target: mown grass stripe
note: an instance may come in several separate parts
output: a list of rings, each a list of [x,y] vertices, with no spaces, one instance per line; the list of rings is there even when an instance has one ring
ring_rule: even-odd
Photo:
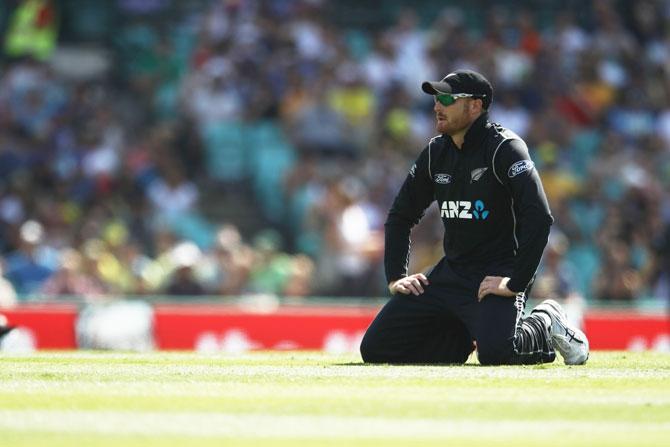
[[[337,392],[355,399],[371,399],[386,400],[386,396],[380,395],[379,390],[394,391],[393,387],[377,387],[374,393],[370,388],[365,395],[358,385],[336,384],[302,384],[298,387],[289,387],[279,388],[272,384],[256,383],[246,384],[210,381],[182,384],[177,387],[172,383],[162,383],[139,381],[130,384],[121,383],[114,387],[107,384],[83,383],[74,388],[65,388],[58,382],[47,382],[36,380],[15,380],[0,384],[0,397],[10,397],[16,393],[29,397],[48,393],[51,398],[80,398],[94,395],[102,399],[111,398],[188,398],[229,399],[263,397],[271,396],[276,399],[292,399],[298,397],[306,399],[325,399],[335,397],[333,387],[337,387]],[[492,403],[504,401],[513,401],[519,404],[535,404],[546,403],[548,395],[540,393],[528,393],[520,395],[517,389],[502,389],[494,392],[476,389],[470,386],[452,386],[447,390],[442,386],[434,386],[417,387],[414,394],[405,394],[401,397],[407,401],[446,400],[452,403]],[[586,395],[579,390],[564,390],[551,396],[552,404],[601,405],[670,405],[670,389],[664,390],[656,388],[641,389],[637,386],[633,391],[621,390],[617,395],[613,395],[604,390],[594,390]]]
[[[581,433],[588,436],[625,434],[636,431],[654,432],[670,434],[670,423],[626,423],[605,421],[589,422],[554,420],[542,420],[531,423],[505,419],[497,421],[387,418],[381,417],[353,417],[263,414],[245,415],[204,412],[165,413],[161,412],[60,411],[43,411],[37,410],[15,411],[0,410],[0,428],[14,430],[80,433],[154,435],[179,435],[213,437],[304,438],[323,437],[327,438],[348,437],[368,438],[389,437],[437,438],[475,434],[481,438],[494,438],[518,434],[552,436],[566,432]]]

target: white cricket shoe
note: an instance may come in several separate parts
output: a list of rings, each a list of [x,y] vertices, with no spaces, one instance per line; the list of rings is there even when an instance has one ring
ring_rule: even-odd
[[[563,358],[566,365],[582,365],[588,360],[589,354],[589,343],[585,334],[579,329],[571,326],[568,322],[567,316],[560,304],[553,300],[549,299],[544,301],[533,309],[531,313],[542,312],[549,316],[551,323],[549,331],[551,336],[554,347],[559,351]]]

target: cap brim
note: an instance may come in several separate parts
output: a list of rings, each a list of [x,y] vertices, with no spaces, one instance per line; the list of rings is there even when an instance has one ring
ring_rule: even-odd
[[[445,82],[439,81],[433,82],[427,81],[422,84],[422,90],[426,93],[432,95],[443,93],[451,93],[452,89],[450,85]]]

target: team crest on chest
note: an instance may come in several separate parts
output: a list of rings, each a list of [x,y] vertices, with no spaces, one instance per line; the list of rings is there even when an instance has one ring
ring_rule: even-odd
[[[483,167],[481,168],[477,168],[471,171],[471,183],[473,183],[479,180],[484,174],[488,169],[488,167]]]

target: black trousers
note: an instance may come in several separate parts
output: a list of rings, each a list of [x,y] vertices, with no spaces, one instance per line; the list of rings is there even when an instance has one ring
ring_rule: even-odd
[[[480,363],[484,365],[517,364],[534,364],[554,361],[555,357],[549,334],[543,320],[535,315],[523,317],[524,295],[514,298],[488,295],[480,303],[477,299],[477,293],[480,282],[487,275],[510,276],[510,268],[505,266],[455,270],[443,259],[428,276],[430,284],[424,287],[424,293],[420,295],[396,295],[383,307],[367,330],[361,344],[361,353],[364,361],[370,363],[463,364],[476,347]]]

